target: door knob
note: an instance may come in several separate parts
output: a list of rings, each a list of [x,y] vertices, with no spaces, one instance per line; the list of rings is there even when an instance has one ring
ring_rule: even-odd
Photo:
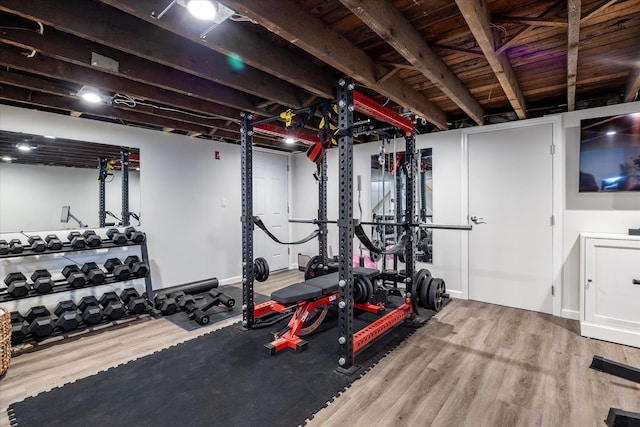
[[[474,215],[470,217],[470,220],[476,224],[486,224],[486,222],[482,220],[485,218],[478,217]]]

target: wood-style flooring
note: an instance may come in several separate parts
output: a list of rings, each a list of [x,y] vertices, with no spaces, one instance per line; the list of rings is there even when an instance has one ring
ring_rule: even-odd
[[[538,313],[472,301],[454,300],[438,314],[308,422],[309,426],[602,426],[611,406],[640,413],[640,384],[588,369],[592,358],[595,354],[640,368],[640,349],[580,337],[579,322]],[[163,319],[153,320],[145,318],[125,326],[84,335],[13,357],[9,370],[0,381],[0,427],[9,427],[6,408],[11,403],[151,353],[235,322],[237,318],[188,332]],[[256,283],[256,291],[268,295],[273,290],[303,279],[299,271],[275,273],[266,283]]]

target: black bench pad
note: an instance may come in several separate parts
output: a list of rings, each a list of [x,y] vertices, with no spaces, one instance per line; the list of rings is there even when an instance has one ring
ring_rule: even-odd
[[[301,283],[293,284],[281,289],[272,292],[271,299],[281,304],[288,304],[310,299],[316,298],[322,295],[322,291],[319,287],[307,285],[304,281]]]

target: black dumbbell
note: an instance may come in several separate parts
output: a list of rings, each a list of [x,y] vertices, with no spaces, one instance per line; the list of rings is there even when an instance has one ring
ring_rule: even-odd
[[[84,273],[88,282],[92,284],[100,284],[104,282],[106,278],[106,276],[102,269],[94,262],[86,262],[81,268],[82,273]]]
[[[108,318],[112,320],[116,320],[125,317],[126,313],[126,309],[125,306],[116,293],[112,291],[104,293],[99,301],[101,306],[102,306],[105,314]]]
[[[214,288],[209,291],[209,293],[216,301],[216,299],[222,304],[229,308],[233,308],[235,304],[235,300],[226,294]]]
[[[67,332],[78,328],[82,322],[82,318],[78,312],[76,304],[70,300],[66,300],[58,303],[53,311],[58,318],[56,322],[56,326],[63,331]]]
[[[47,244],[47,249],[52,250],[58,250],[62,249],[62,242],[58,237],[56,234],[48,234],[45,238],[46,246]]]
[[[82,235],[85,240],[87,246],[91,248],[95,248],[100,247],[102,243],[102,239],[92,230],[85,230],[83,234]]]
[[[170,315],[176,313],[178,309],[178,305],[175,299],[163,294],[161,294],[156,296],[155,301],[156,308],[160,310],[163,315]]]
[[[42,305],[38,306],[30,307],[24,317],[25,319],[28,323],[32,323],[36,318],[42,317],[46,317],[51,316],[50,312],[45,306]]]
[[[107,230],[106,234],[108,238],[112,240],[114,244],[118,245],[122,245],[127,243],[127,238],[125,234],[120,232],[117,228],[111,228]]]
[[[53,333],[56,326],[56,320],[49,315],[48,316],[35,318],[29,325],[28,328],[29,333],[39,338],[43,338],[49,336]]]
[[[131,271],[129,266],[125,265],[117,258],[110,258],[105,262],[104,266],[107,271],[113,274],[114,277],[118,280],[125,280],[129,279],[131,275]]]
[[[124,264],[128,266],[131,272],[134,276],[139,278],[144,277],[148,274],[149,268],[148,264],[140,261],[139,257],[136,255],[130,255],[125,259]]]
[[[11,329],[11,341],[12,345],[16,345],[21,343],[25,341],[29,333],[28,326],[30,325],[24,321],[19,322],[12,322]]]
[[[47,293],[53,290],[54,283],[52,279],[49,271],[45,269],[39,269],[32,272],[31,279],[33,283],[32,288],[38,292],[42,294]]]
[[[191,313],[197,309],[197,305],[195,299],[192,295],[185,294],[182,291],[181,295],[173,296],[176,300],[181,311],[183,311],[187,313]]]
[[[11,324],[24,322],[23,321],[25,320],[23,315],[18,311],[11,311],[10,314]]]
[[[8,294],[15,298],[22,297],[28,294],[29,286],[23,273],[19,272],[10,273],[5,277],[4,282],[7,286],[7,290]]]
[[[77,231],[73,231],[68,234],[67,238],[70,243],[71,247],[74,249],[82,249],[86,247],[87,245],[85,240],[81,233]]]
[[[5,240],[0,240],[0,255],[5,255],[9,253],[9,243]]]
[[[104,314],[99,304],[99,301],[93,296],[85,296],[79,301],[78,307],[82,313],[81,318],[88,324],[95,324],[100,322],[104,316]]]
[[[134,314],[141,314],[147,311],[148,306],[147,302],[145,298],[139,295],[135,288],[124,288],[120,295],[121,300],[124,302],[130,312]]]
[[[30,248],[33,252],[44,252],[47,247],[45,241],[38,235],[33,235],[28,237],[28,243],[31,245]]]
[[[144,233],[136,230],[134,227],[129,227],[125,228],[124,233],[129,240],[135,243],[143,243],[146,237]]]
[[[87,283],[87,279],[84,273],[80,269],[77,265],[73,264],[64,267],[62,271],[63,276],[64,276],[71,287],[76,288],[81,288]]]
[[[23,251],[23,247],[22,242],[18,239],[11,239],[9,243],[9,251],[14,254],[22,253]]]

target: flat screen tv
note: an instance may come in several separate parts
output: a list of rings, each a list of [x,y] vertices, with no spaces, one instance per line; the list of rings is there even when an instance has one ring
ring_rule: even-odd
[[[580,147],[580,163],[579,192],[586,192],[640,191],[640,113],[621,115],[581,120]]]

